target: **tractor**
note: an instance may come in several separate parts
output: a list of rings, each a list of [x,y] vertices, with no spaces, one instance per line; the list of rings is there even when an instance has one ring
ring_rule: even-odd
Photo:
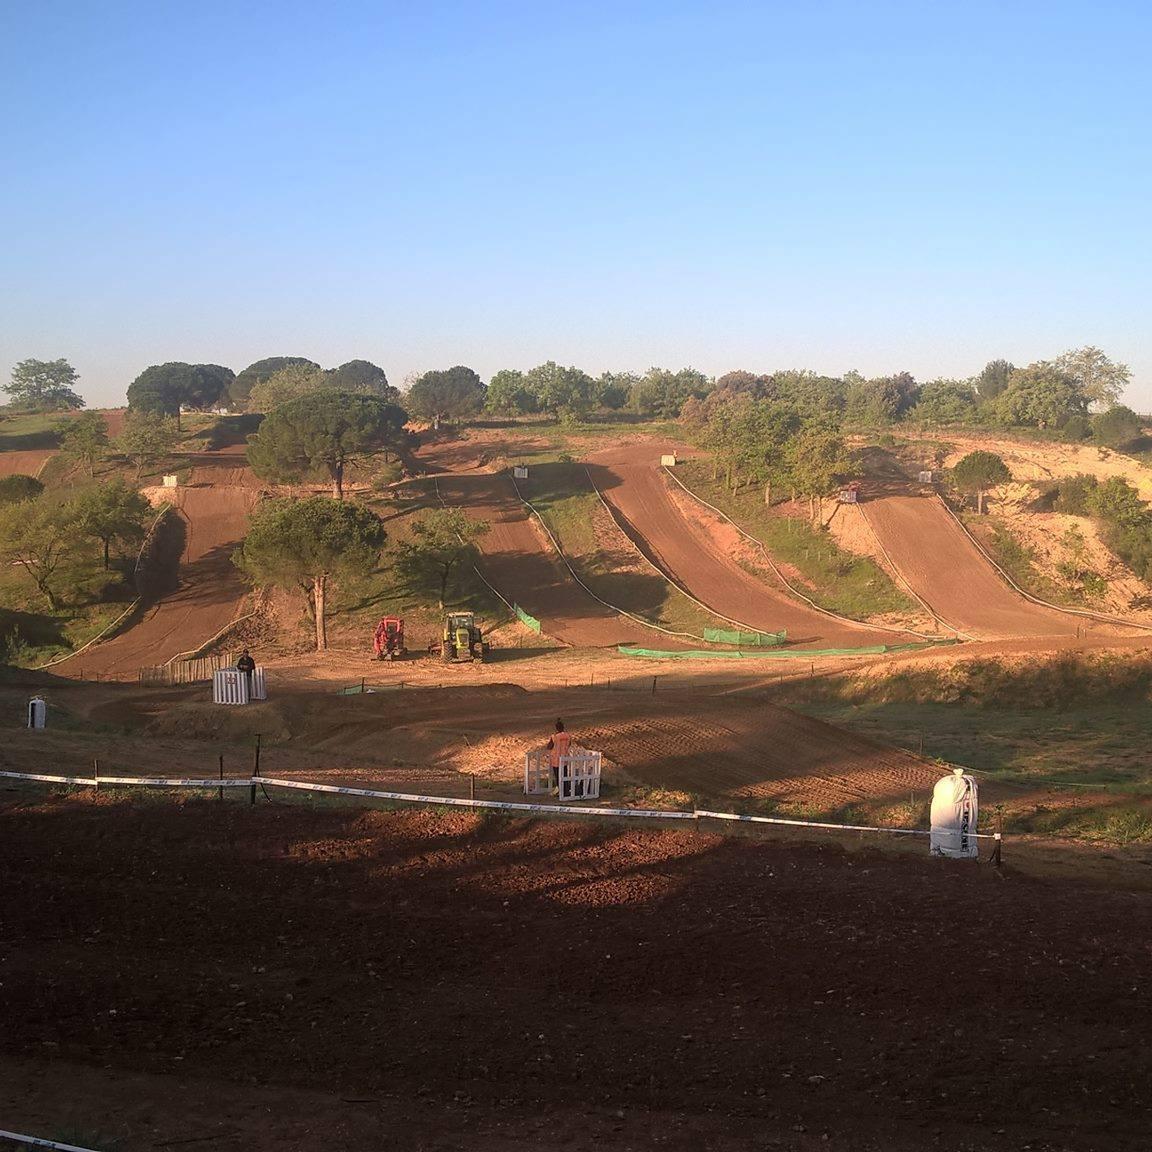
[[[373,640],[374,651],[377,659],[390,661],[408,655],[405,643],[404,622],[402,618],[394,616],[388,616],[381,619],[375,629]]]
[[[485,640],[472,612],[453,612],[447,616],[441,642],[441,655],[444,662],[471,660],[482,662],[488,657],[489,645]]]

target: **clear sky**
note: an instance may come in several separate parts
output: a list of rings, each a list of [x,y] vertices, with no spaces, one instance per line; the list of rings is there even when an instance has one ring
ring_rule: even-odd
[[[149,363],[183,359],[242,366],[265,355],[305,355],[328,367],[356,356],[378,362],[397,384],[410,372],[462,362],[489,374],[553,359],[591,370],[694,366],[710,373],[790,367],[968,377],[996,356],[1022,364],[1091,342],[1134,368],[1133,406],[1152,410],[1151,302],[1152,4],[1134,2],[794,0],[788,3],[560,2],[407,3],[275,0],[6,0],[0,17],[0,378],[22,357],[71,359],[90,404],[122,402],[124,387]]]

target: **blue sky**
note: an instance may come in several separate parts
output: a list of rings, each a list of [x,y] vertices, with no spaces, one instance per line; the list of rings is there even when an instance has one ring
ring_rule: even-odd
[[[1021,364],[1091,342],[1133,367],[1132,404],[1152,409],[1150,168],[1152,6],[1139,3],[675,3],[351,3],[11,1],[0,6],[0,377],[21,357],[70,358],[91,404],[121,402],[125,386],[148,364],[173,359],[243,365],[266,355],[306,355],[328,366],[359,356],[381,364],[394,382],[429,367],[468,363],[484,374],[554,358],[592,371],[692,365],[710,373],[791,367],[968,376],[999,355]]]

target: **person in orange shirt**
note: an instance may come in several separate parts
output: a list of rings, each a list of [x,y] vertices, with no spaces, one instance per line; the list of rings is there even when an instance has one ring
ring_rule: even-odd
[[[557,719],[555,723],[555,733],[548,739],[547,747],[550,752],[552,795],[559,795],[559,777],[560,757],[569,754],[572,742],[572,736],[566,732],[564,723],[562,719]]]

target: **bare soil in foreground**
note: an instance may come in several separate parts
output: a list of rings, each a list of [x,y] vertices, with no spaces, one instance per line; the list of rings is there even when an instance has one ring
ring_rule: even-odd
[[[0,806],[0,880],[5,894],[0,923],[0,1092],[5,1127],[120,1151],[186,1146],[244,1150],[597,1148],[743,1149],[1138,1149],[1148,1137],[1150,987],[1145,979],[1152,928],[1152,893],[1105,890],[902,854],[679,831],[294,805],[21,797]]]

